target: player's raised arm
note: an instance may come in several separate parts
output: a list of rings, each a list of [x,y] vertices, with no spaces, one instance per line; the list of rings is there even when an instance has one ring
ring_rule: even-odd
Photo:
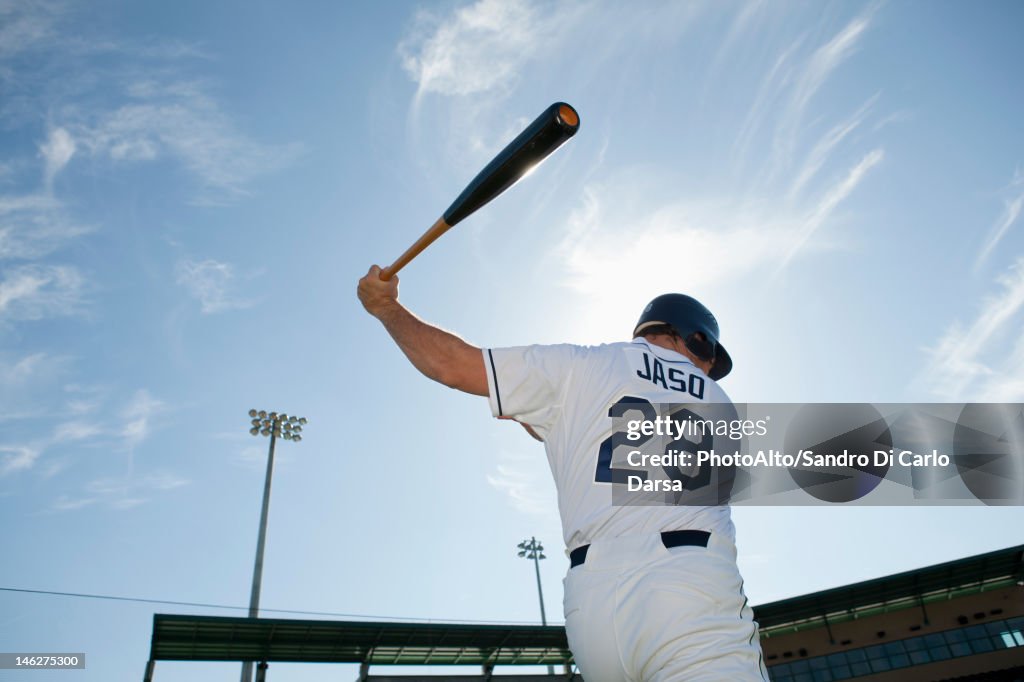
[[[381,268],[374,264],[359,282],[357,291],[359,299],[366,310],[380,321],[396,343],[414,366],[426,376],[445,385],[475,395],[488,396],[488,388],[484,362],[481,350],[451,333],[425,322],[406,309],[398,300],[398,277],[385,281],[380,279]]]

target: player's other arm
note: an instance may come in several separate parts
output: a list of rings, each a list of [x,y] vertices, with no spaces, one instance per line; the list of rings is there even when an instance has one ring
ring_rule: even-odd
[[[359,282],[357,292],[360,300],[366,310],[380,321],[395,342],[415,367],[426,376],[445,385],[475,395],[488,396],[486,370],[481,349],[467,343],[456,335],[429,324],[414,315],[398,301],[398,277],[385,281],[380,279],[381,268],[375,264]]]

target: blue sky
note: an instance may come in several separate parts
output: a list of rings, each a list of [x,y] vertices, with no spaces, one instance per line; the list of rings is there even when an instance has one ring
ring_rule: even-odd
[[[490,157],[552,101],[570,101],[582,115],[580,133],[530,177],[443,237],[402,273],[402,298],[413,311],[482,345],[625,339],[645,301],[666,290],[691,292],[716,311],[737,370],[722,384],[736,401],[1024,401],[1024,138],[1020,3],[544,2],[73,3],[0,1],[0,529],[5,540],[0,586],[242,606],[247,605],[267,441],[248,436],[248,408],[308,416],[306,439],[278,447],[262,600],[264,607],[378,617],[514,622],[539,621],[531,566],[515,557],[516,543],[535,534],[550,548],[542,572],[549,615],[559,621],[563,561],[557,511],[543,451],[515,426],[491,420],[484,400],[453,393],[417,375],[354,298],[355,283],[371,263],[388,264],[433,222]],[[1024,542],[1020,509],[950,508],[908,509],[738,508],[734,513],[747,592],[756,604]],[[86,651],[86,672],[37,673],[38,679],[126,680],[143,674],[153,611],[237,615],[235,611],[0,592],[0,650]],[[159,664],[157,680],[218,680],[238,666]],[[331,666],[276,666],[294,680],[326,680],[344,672]]]

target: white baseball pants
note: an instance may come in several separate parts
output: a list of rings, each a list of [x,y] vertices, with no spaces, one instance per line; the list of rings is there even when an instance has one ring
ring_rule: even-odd
[[[719,534],[712,534],[707,547],[689,546],[665,548],[659,534],[631,537],[600,540],[590,545],[584,564],[570,569],[564,581],[564,611],[569,645],[585,682],[767,682],[754,615],[744,595],[733,543]]]

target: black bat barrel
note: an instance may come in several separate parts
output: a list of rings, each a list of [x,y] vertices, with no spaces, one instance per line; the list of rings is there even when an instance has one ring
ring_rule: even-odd
[[[510,187],[567,140],[575,134],[579,127],[579,117],[574,108],[564,102],[557,102],[549,107],[493,159],[471,182],[444,213],[443,218],[447,226],[453,226]]]

